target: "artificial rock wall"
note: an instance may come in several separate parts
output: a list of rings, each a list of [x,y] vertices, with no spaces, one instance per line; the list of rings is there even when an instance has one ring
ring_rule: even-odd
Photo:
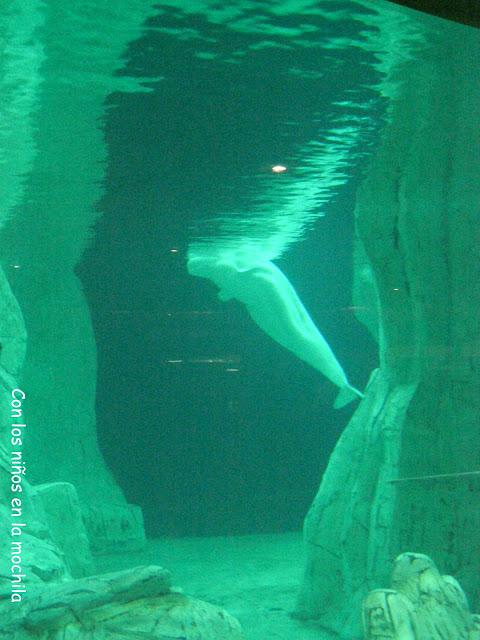
[[[391,105],[390,117],[368,175],[358,193],[356,212],[358,233],[375,279],[379,305],[380,368],[371,377],[365,398],[338,443],[305,523],[308,560],[295,614],[300,618],[314,618],[342,637],[359,637],[361,602],[367,591],[387,584],[393,558],[408,550],[431,556],[444,573],[453,575],[467,592],[475,611],[480,590],[478,540],[480,513],[477,507],[480,479],[473,474],[426,480],[404,480],[424,476],[465,473],[479,469],[480,359],[479,349],[480,265],[478,250],[480,238],[480,128],[477,123],[480,104],[480,38],[477,30],[451,24],[448,29],[430,30],[416,57],[397,66],[395,79],[401,88]]]
[[[105,466],[97,444],[95,415],[96,349],[88,305],[75,271],[95,222],[107,159],[107,150],[101,120],[105,113],[105,98],[113,91],[144,91],[139,80],[117,75],[127,44],[140,35],[144,19],[156,12],[148,1],[141,7],[133,0],[65,3],[59,0],[26,3],[15,0],[0,9],[0,32],[8,46],[0,64],[0,82],[2,93],[0,136],[0,155],[3,170],[0,182],[0,260],[10,286],[0,284],[3,307],[10,305],[1,323],[3,349],[0,353],[0,368],[8,394],[13,381],[5,376],[15,360],[15,379],[26,395],[23,409],[28,421],[24,445],[30,483],[69,482],[77,489],[94,548],[112,550],[119,543],[124,548],[140,546],[144,539],[140,509],[126,503],[122,493]]]

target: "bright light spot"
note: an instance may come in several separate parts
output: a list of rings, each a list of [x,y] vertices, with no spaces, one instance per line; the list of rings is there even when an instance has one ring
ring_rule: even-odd
[[[287,167],[283,165],[275,165],[271,167],[271,171],[274,173],[282,173],[287,171]]]
[[[397,288],[393,288],[393,291],[398,291],[401,289]]]
[[[229,372],[237,372],[240,370],[236,368],[227,368],[226,371]]]
[[[184,361],[181,359],[171,359],[167,360],[167,363],[181,363]]]
[[[20,269],[20,265],[14,264],[12,265],[11,266],[15,269]]]
[[[179,252],[178,248],[171,248],[170,251],[172,253],[177,253]]]

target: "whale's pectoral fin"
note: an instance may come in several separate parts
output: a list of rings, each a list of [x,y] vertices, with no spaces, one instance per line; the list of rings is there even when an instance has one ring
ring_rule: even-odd
[[[335,400],[334,405],[334,409],[339,409],[345,406],[354,400],[358,398],[363,398],[364,396],[362,393],[353,387],[349,386],[346,386],[341,388]]]

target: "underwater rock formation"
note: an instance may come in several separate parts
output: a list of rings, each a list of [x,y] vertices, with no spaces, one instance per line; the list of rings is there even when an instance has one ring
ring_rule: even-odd
[[[111,551],[114,546],[141,547],[144,543],[143,523],[138,508],[127,505],[124,496],[106,468],[97,444],[95,410],[96,376],[96,348],[87,300],[74,269],[80,260],[98,213],[95,206],[102,194],[102,181],[107,154],[101,120],[105,112],[105,99],[113,90],[142,91],[141,80],[114,75],[123,65],[122,55],[128,43],[140,34],[143,21],[155,11],[149,2],[140,7],[134,0],[126,0],[117,7],[104,0],[95,3],[94,11],[89,3],[67,4],[54,0],[50,2],[13,0],[0,8],[0,34],[6,43],[0,66],[0,79],[3,101],[0,110],[0,156],[3,164],[0,182],[0,257],[18,306],[10,305],[2,328],[5,350],[0,359],[0,366],[11,370],[13,354],[28,334],[28,351],[21,374],[29,423],[25,443],[29,479],[33,483],[65,481],[76,486],[83,507],[89,506],[86,521],[94,547]],[[26,331],[16,325],[20,307]],[[4,306],[11,298],[3,297],[5,287],[0,283],[0,293]],[[114,523],[111,538],[109,524]]]
[[[44,640],[84,640],[97,637],[103,640],[114,640],[120,638],[147,638],[151,640],[181,639],[190,640],[244,640],[239,623],[225,611],[218,607],[186,596],[171,589],[170,573],[161,567],[147,566],[46,586],[32,593],[22,607],[21,614],[8,603],[7,607],[0,605],[0,638],[7,640],[33,640],[38,637]]]
[[[77,493],[73,485],[69,483],[46,483],[48,484],[34,486],[32,498],[47,524],[52,541],[62,550],[66,564],[71,575],[76,578],[92,574],[94,570],[94,563]]]
[[[35,499],[34,491],[26,479],[21,480],[21,492],[12,493],[12,456],[2,444],[0,445],[0,602],[5,601],[8,607],[12,607],[11,597],[17,586],[20,599],[25,590],[25,576],[28,576],[29,589],[53,581],[61,581],[71,578],[63,551],[53,540],[44,514]],[[20,497],[20,503],[14,503],[17,508],[12,508],[12,499]],[[13,571],[14,564],[20,568]],[[17,525],[17,530],[12,529]]]
[[[112,573],[72,579],[72,574],[83,575],[94,570],[73,485],[58,483],[33,488],[26,479],[22,479],[21,513],[18,519],[9,509],[11,494],[11,462],[5,449],[0,444],[0,640],[88,640],[99,637],[103,640],[116,640],[120,638],[144,638],[154,640],[177,638],[211,640],[244,640],[239,622],[221,608],[189,597],[171,588],[170,572],[160,567],[145,566]],[[14,534],[13,526],[18,524],[19,534]],[[14,565],[22,571],[12,573]],[[61,532],[61,518],[65,528]]]
[[[405,549],[418,549],[432,557],[461,583],[471,601],[476,603],[480,592],[480,575],[477,552],[480,512],[472,506],[479,489],[480,476],[464,474],[477,469],[480,452],[478,421],[480,410],[480,365],[479,352],[480,264],[478,259],[480,184],[480,132],[477,115],[480,102],[480,80],[476,63],[480,55],[478,32],[458,25],[439,23],[433,19],[413,59],[406,58],[395,70],[399,91],[392,101],[382,142],[358,193],[356,211],[357,227],[375,282],[379,304],[380,370],[370,379],[365,398],[338,442],[304,526],[308,558],[295,616],[316,620],[343,637],[359,636],[361,603],[367,592],[388,582],[390,561]]]
[[[23,422],[22,407],[16,406],[22,394],[19,381],[24,362],[27,342],[27,335],[21,310],[4,273],[0,267],[0,390],[3,401],[0,405],[0,589],[0,601],[7,598],[9,607],[12,590],[12,566],[18,564],[22,575],[17,575],[19,594],[24,587],[24,576],[28,575],[29,585],[33,587],[52,581],[67,580],[70,576],[64,552],[54,541],[50,534],[48,522],[39,497],[28,481],[28,467],[23,451],[25,428],[12,426]],[[12,528],[18,521],[25,524],[18,538],[12,534]],[[12,564],[12,555],[17,548],[16,542],[20,543],[21,553],[18,557],[21,562]],[[15,477],[15,484],[21,491],[12,491],[12,481]],[[78,567],[81,562],[80,556],[76,561]],[[75,531],[69,530],[70,534],[75,537]]]
[[[379,341],[379,320],[378,297],[375,280],[370,264],[361,240],[357,233],[354,242],[354,277],[352,297],[353,304],[355,308],[355,316],[367,329],[377,344]]]
[[[0,266],[0,390],[2,397],[9,400],[0,404],[0,434],[3,443],[10,436],[11,418],[11,410],[12,390],[18,386],[17,381],[25,359],[26,345],[27,339],[25,325],[19,305],[12,291],[4,272]]]
[[[207,640],[243,640],[238,622],[221,609],[172,591],[168,572],[158,567],[143,567],[105,576],[81,577],[94,571],[85,524],[94,550],[127,550],[143,546],[144,534],[140,509],[128,504],[105,466],[97,444],[95,414],[96,349],[87,301],[75,271],[97,216],[95,205],[102,195],[101,182],[107,156],[101,119],[105,112],[105,97],[115,90],[140,91],[142,78],[117,77],[126,45],[140,35],[142,22],[155,11],[152,4],[126,0],[114,6],[109,0],[74,3],[13,0],[0,6],[0,34],[3,45],[0,63],[0,87],[2,91],[0,134],[0,225],[1,232],[0,307],[0,389],[5,400],[0,407],[0,632],[1,640],[123,638],[203,638]]]
[[[394,565],[391,582],[392,589],[375,589],[365,599],[363,605],[363,626],[366,640],[426,640],[478,640],[480,636],[478,617],[470,613],[466,597],[457,581],[450,576],[442,576],[431,559],[423,554],[404,553],[397,558]]]

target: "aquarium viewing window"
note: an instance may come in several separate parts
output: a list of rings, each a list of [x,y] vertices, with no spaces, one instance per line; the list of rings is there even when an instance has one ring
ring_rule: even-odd
[[[165,0],[161,2],[128,0],[6,0],[0,7],[0,529],[0,640],[476,640],[480,639],[479,567],[480,415],[480,11],[478,2],[359,0]]]

